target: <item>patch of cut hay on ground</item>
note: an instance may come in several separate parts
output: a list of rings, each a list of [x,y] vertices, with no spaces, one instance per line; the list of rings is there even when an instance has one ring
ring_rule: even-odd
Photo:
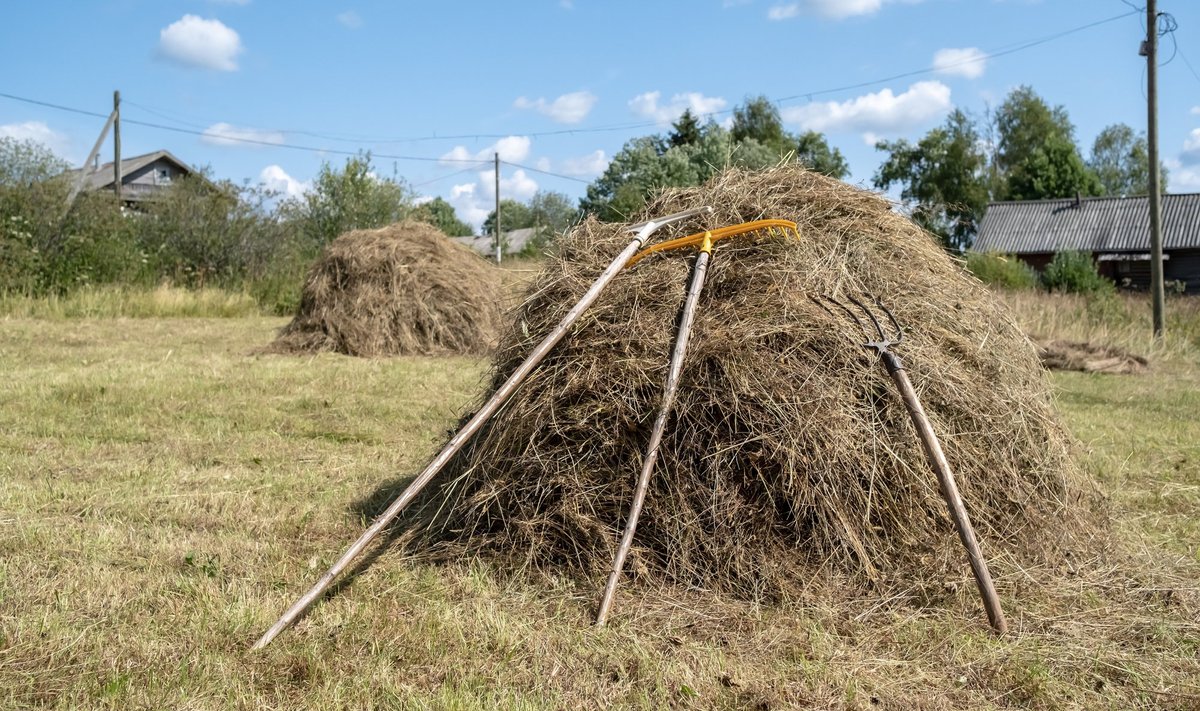
[[[1140,374],[1149,370],[1149,360],[1119,347],[1087,342],[1060,340],[1039,342],[1039,355],[1043,366],[1049,369],[1111,374]]]
[[[494,347],[500,329],[503,295],[499,271],[466,246],[457,244],[428,224],[409,221],[379,229],[351,231],[335,239],[312,266],[304,286],[298,313],[265,352],[294,354],[331,351],[348,355],[369,357],[403,355],[486,354]]]
[[[815,293],[878,295],[907,329],[901,354],[954,470],[986,555],[1001,578],[1089,534],[1093,491],[1075,469],[1036,351],[1000,302],[952,260],[932,238],[880,197],[794,166],[759,172],[728,171],[701,188],[671,190],[652,202],[639,219],[711,204],[715,218],[673,226],[654,238],[665,240],[701,229],[763,218],[795,220],[803,239],[732,240],[716,248],[700,303],[674,414],[669,425],[627,568],[637,576],[753,597],[771,597],[803,587],[819,573],[871,585],[968,577],[965,555],[902,402],[857,328],[828,314],[809,298]],[[618,277],[574,329],[460,456],[442,486],[424,499],[406,539],[435,559],[480,553],[506,558],[512,565],[602,580],[613,559],[662,389],[693,255],[676,252],[652,256]],[[528,292],[495,358],[495,388],[574,303],[630,236],[622,227],[592,220],[565,237]]]

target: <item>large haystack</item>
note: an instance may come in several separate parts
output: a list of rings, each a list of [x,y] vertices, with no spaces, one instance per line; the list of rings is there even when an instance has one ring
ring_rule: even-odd
[[[796,220],[803,239],[722,242],[713,257],[686,360],[674,418],[669,426],[627,568],[637,574],[753,596],[773,596],[823,571],[853,580],[944,579],[968,575],[963,552],[905,409],[877,359],[859,346],[863,334],[812,303],[810,293],[875,294],[889,304],[908,333],[899,352],[940,436],[994,573],[1002,577],[1077,526],[1080,503],[1065,433],[1059,426],[1035,349],[1003,307],[924,232],[878,196],[790,166],[762,172],[729,171],[702,188],[669,191],[645,209],[643,219],[705,204],[715,207],[716,218],[664,230],[655,240],[764,217]],[[611,564],[659,398],[694,253],[672,252],[648,258],[621,276],[459,459],[457,469],[408,522],[422,523],[434,556],[474,552],[497,554],[517,564],[586,574],[598,584]],[[546,264],[497,353],[495,383],[511,372],[630,238],[619,227],[588,221],[563,240],[558,256]]]
[[[304,285],[299,312],[268,348],[268,352],[301,353],[328,351],[364,357],[418,354],[484,354],[494,348],[501,318],[502,291],[498,271],[470,249],[453,242],[431,225],[409,221],[374,230],[353,231],[340,236],[329,245],[311,269]]]

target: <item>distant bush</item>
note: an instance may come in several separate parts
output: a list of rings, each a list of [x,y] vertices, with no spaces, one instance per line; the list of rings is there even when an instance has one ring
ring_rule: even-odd
[[[1056,253],[1042,275],[1042,281],[1048,290],[1072,293],[1095,294],[1100,293],[1111,293],[1115,291],[1115,285],[1110,281],[1099,274],[1090,253],[1078,251],[1064,251]]]
[[[1013,255],[990,252],[986,253],[968,252],[966,258],[966,268],[984,283],[1008,289],[1032,289],[1038,286],[1039,278],[1036,270]]]

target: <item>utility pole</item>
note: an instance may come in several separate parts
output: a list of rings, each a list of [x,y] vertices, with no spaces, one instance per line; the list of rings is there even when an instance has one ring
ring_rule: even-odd
[[[1146,7],[1147,14],[1146,23],[1147,33],[1143,48],[1147,61],[1147,96],[1148,102],[1147,123],[1149,178],[1150,234],[1151,258],[1151,289],[1154,337],[1161,339],[1165,334],[1163,254],[1162,249],[1161,209],[1157,108],[1157,64],[1158,14],[1156,8],[1156,0],[1147,0]]]
[[[495,177],[495,218],[494,222],[495,236],[495,261],[499,265],[502,260],[503,243],[502,245],[500,182],[500,163],[497,151],[494,155]]]
[[[118,206],[121,204],[122,192],[121,144],[120,125],[120,95],[119,90],[114,90],[113,95],[113,113],[114,161],[113,160],[114,183],[114,190]]]

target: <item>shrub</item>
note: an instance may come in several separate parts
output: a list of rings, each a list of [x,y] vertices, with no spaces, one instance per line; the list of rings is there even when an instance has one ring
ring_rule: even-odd
[[[1115,291],[1115,285],[1110,281],[1099,274],[1089,252],[1076,251],[1061,251],[1056,254],[1042,274],[1042,282],[1048,290],[1072,293],[1110,293]]]
[[[986,253],[968,252],[966,256],[966,267],[974,276],[984,283],[1008,289],[1032,289],[1038,287],[1039,279],[1036,270],[1013,255],[991,252]]]

